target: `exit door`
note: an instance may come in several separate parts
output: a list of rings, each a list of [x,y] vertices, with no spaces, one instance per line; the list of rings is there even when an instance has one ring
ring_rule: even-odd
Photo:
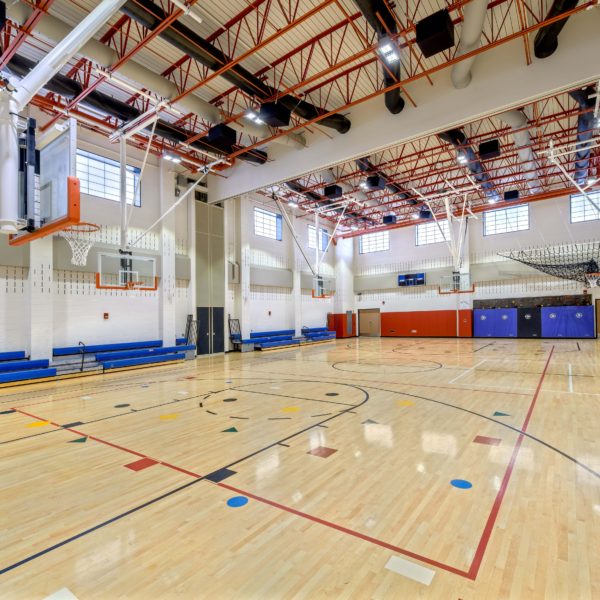
[[[359,335],[362,336],[379,337],[381,334],[381,317],[379,309],[359,309]]]
[[[224,307],[197,307],[198,334],[197,343],[197,354],[202,355],[220,353],[224,352]]]

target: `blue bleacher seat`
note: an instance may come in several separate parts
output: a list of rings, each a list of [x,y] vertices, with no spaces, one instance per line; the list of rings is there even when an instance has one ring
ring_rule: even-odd
[[[277,341],[265,342],[260,343],[256,344],[255,348],[261,349],[265,349],[283,346],[287,346],[299,344],[300,340],[295,340],[291,339]]]
[[[180,360],[185,360],[185,353],[177,353],[173,354],[147,356],[107,361],[102,363],[105,370],[124,367],[151,364],[173,361]]]
[[[27,357],[25,351],[14,351],[12,352],[6,352],[0,353],[0,361],[8,361],[24,359]]]
[[[195,350],[195,346],[191,345],[181,345],[177,346],[129,350],[118,352],[109,352],[97,354],[95,359],[99,362],[104,362],[108,361],[147,356],[152,356],[169,354],[177,352],[183,352]]]
[[[149,341],[131,342],[108,344],[85,345],[85,354],[93,353],[143,348],[158,347],[162,346],[162,340],[153,340]],[[80,354],[82,347],[80,346],[73,346],[69,347],[53,348],[53,356],[64,356],[74,354]]]
[[[28,361],[30,360],[16,361],[7,361],[0,363],[0,372],[16,372],[37,369],[41,369],[49,367],[49,360],[44,359],[42,360],[36,360]]]
[[[29,380],[56,376],[57,370],[54,368],[47,368],[43,369],[39,369],[2,373],[0,373],[0,383],[5,383]]]
[[[278,336],[293,336],[296,332],[293,330],[274,330],[276,331],[250,332],[250,338],[270,338]]]

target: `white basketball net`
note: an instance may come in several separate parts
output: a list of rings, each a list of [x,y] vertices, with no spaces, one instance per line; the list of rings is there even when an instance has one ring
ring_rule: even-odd
[[[78,266],[85,266],[87,261],[87,257],[90,250],[94,243],[91,234],[98,230],[97,226],[88,226],[88,224],[80,223],[81,227],[75,226],[62,231],[58,234],[67,241],[72,251],[71,264]]]
[[[600,284],[600,273],[586,273],[585,276],[589,286],[592,287],[598,287]]]

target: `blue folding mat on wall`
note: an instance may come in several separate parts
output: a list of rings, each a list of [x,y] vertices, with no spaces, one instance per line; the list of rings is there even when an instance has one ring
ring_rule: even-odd
[[[474,309],[474,337],[517,337],[517,308],[511,308],[509,309]]]
[[[542,307],[542,337],[553,338],[591,338],[595,337],[594,317],[594,306],[567,306],[565,307]]]

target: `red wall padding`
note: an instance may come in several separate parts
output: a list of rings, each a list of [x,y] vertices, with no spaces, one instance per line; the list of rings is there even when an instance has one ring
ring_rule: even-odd
[[[381,337],[456,337],[456,310],[440,310],[435,311],[393,312],[381,312]],[[459,310],[459,337],[472,337],[472,310],[468,309]]]
[[[329,313],[327,316],[327,326],[330,331],[336,331],[336,338],[353,337],[357,336],[356,327],[356,314],[353,312],[352,319],[352,334],[348,336],[345,332],[346,320],[346,313]]]

